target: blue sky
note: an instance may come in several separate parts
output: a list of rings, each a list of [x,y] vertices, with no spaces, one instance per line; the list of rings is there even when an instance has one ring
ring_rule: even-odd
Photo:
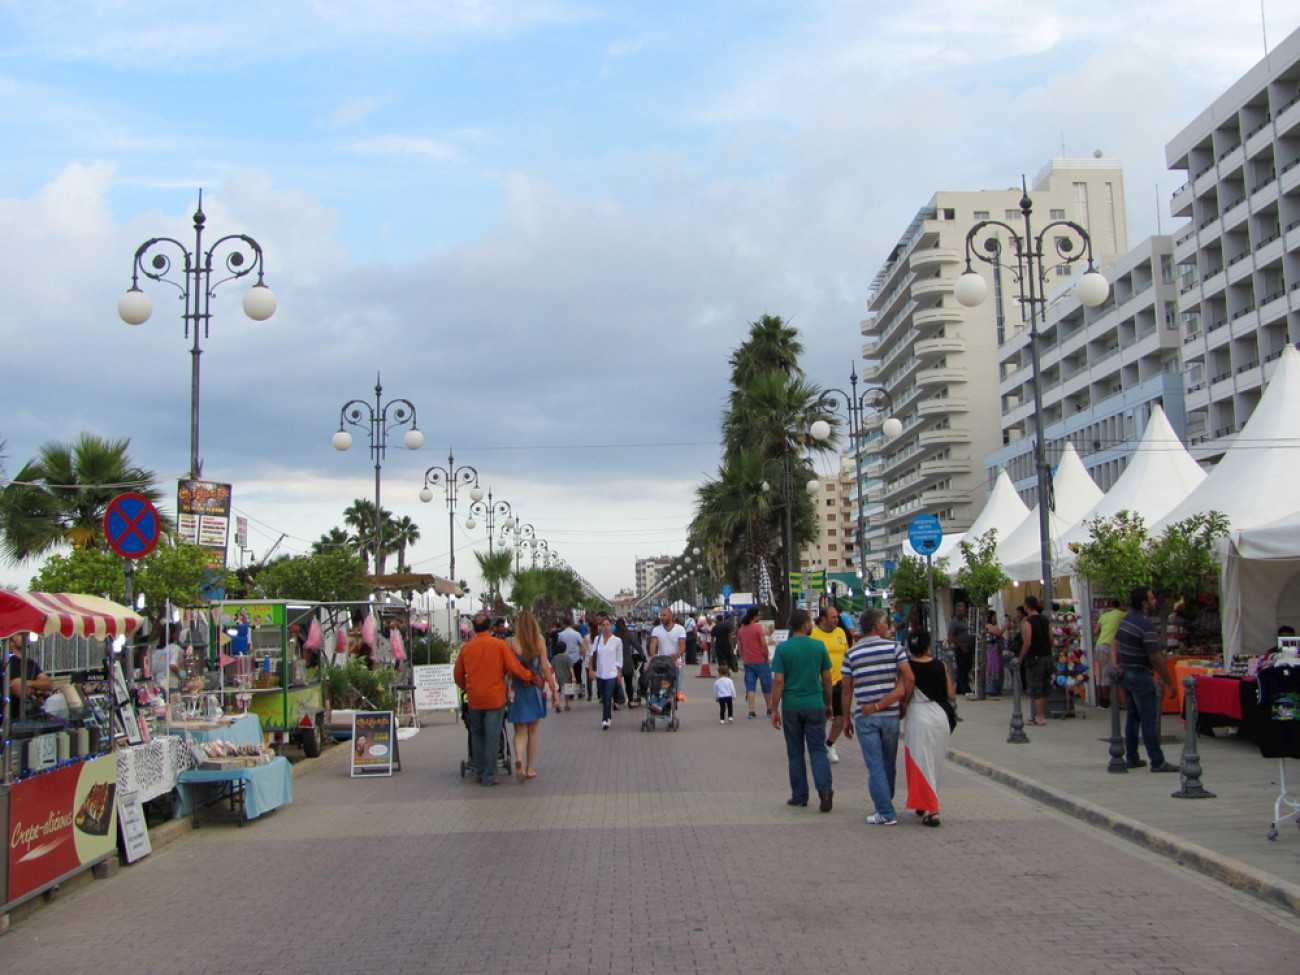
[[[154,318],[133,330],[115,316],[136,246],[154,235],[193,240],[188,221],[201,186],[211,234],[250,233],[262,243],[280,310],[262,325],[240,314],[241,283],[220,290],[203,358],[202,443],[206,477],[234,482],[236,508],[254,520],[252,550],[302,551],[374,485],[361,447],[340,455],[328,447],[343,401],[368,396],[381,369],[386,393],[416,402],[426,449],[390,452],[384,471],[384,504],[420,520],[425,539],[413,554],[420,569],[447,572],[446,508],[416,501],[424,468],[445,462],[447,446],[607,594],[632,582],[633,558],[679,550],[697,483],[714,469],[728,354],[760,314],[783,314],[802,329],[811,379],[842,386],[858,351],[871,278],[910,219],[935,190],[1008,187],[1058,154],[1114,156],[1125,163],[1131,243],[1151,233],[1179,178],[1164,170],[1164,144],[1264,54],[1259,4],[1204,1],[1076,4],[1023,0],[777,3],[603,3],[401,0],[229,3],[0,0],[0,256],[9,292],[0,326],[6,345],[0,426],[11,474],[46,440],[70,440],[83,430],[132,438],[132,456],[169,480],[188,466],[189,349],[168,293],[153,285]],[[1300,0],[1266,3],[1271,45],[1300,25]],[[481,531],[457,536],[460,574],[485,542]],[[0,568],[0,582],[24,585],[31,570]]]

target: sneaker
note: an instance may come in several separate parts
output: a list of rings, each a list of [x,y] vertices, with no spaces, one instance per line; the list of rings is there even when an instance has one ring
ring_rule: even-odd
[[[607,720],[603,720],[601,726],[602,730],[608,730],[610,726],[610,721]]]
[[[866,823],[870,825],[895,826],[899,823],[896,818],[888,818],[879,813],[875,813],[866,818]]]
[[[838,763],[840,759],[838,755],[834,744],[827,744],[827,752],[829,760],[832,764]]]
[[[820,812],[827,813],[832,810],[833,794],[833,789],[828,789],[818,794],[820,798],[819,808]]]
[[[754,719],[757,717],[756,712],[752,711],[748,712],[748,718],[750,719]]]
[[[1126,767],[1132,769],[1144,768],[1148,764],[1146,760],[1136,759],[1138,760],[1130,760],[1125,762]]]
[[[1158,765],[1155,765],[1150,768],[1151,773],[1178,773],[1181,771],[1180,767],[1165,761]]]
[[[726,723],[724,719],[720,719],[719,723],[721,724],[725,724]]]
[[[807,803],[807,799],[800,800],[793,797],[787,799],[786,804],[790,806],[797,806],[806,807]]]
[[[734,716],[729,716],[727,720],[730,724],[734,722]]]

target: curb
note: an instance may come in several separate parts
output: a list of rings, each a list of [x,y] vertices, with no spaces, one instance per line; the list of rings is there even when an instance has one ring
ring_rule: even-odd
[[[1037,801],[1171,859],[1204,875],[1269,903],[1300,914],[1300,886],[1289,883],[1242,862],[1059,790],[961,751],[949,749],[946,756],[949,761],[1010,787]]]

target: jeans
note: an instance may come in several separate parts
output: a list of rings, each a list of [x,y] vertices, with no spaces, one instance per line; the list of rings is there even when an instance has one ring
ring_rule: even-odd
[[[1152,767],[1163,764],[1165,759],[1160,743],[1157,724],[1160,702],[1153,675],[1150,671],[1126,667],[1122,674],[1120,682],[1128,703],[1125,734],[1127,760],[1131,763],[1138,761],[1138,733],[1140,725],[1141,735]]]
[[[896,773],[896,764],[900,719],[898,713],[862,715],[859,707],[855,716],[855,728],[869,777],[869,791],[877,813],[888,819],[896,819],[896,813],[893,801]]]
[[[754,693],[757,687],[761,685],[764,694],[770,694],[772,686],[772,676],[769,661],[761,661],[757,663],[744,663],[744,681],[747,694]]]
[[[806,747],[813,774],[814,785],[819,795],[832,788],[832,778],[829,758],[826,747],[826,713],[824,708],[803,710],[782,710],[782,725],[786,746],[792,799],[798,802],[807,803],[809,796],[809,791],[804,753]]]
[[[602,706],[602,721],[612,721],[612,713],[614,690],[617,683],[617,678],[595,678]]]
[[[495,777],[506,707],[487,710],[468,708],[470,738],[471,763],[482,784],[489,785]]]

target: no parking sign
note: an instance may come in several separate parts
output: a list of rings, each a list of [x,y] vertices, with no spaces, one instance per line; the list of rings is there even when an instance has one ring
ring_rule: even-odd
[[[160,520],[156,508],[148,498],[138,493],[126,493],[116,497],[109,504],[104,517],[104,528],[108,545],[116,554],[129,559],[137,559],[148,555],[156,547],[160,533]]]

